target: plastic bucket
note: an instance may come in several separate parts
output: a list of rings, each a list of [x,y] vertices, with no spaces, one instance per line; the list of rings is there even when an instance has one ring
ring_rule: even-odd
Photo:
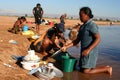
[[[28,26],[25,25],[23,28],[23,31],[28,31]]]
[[[66,56],[62,56],[62,60],[63,60],[62,66],[63,72],[72,72],[73,71],[76,59],[74,58],[69,58]]]
[[[54,23],[53,22],[49,22],[49,25],[53,27],[54,25]]]
[[[53,56],[53,60],[54,58],[55,60],[58,65],[62,65],[63,60],[62,62],[62,56],[67,56],[65,55],[69,53],[66,52],[62,52]]]

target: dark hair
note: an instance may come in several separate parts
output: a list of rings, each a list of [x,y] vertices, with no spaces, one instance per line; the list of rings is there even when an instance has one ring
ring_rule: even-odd
[[[63,33],[64,31],[64,24],[62,23],[57,23],[59,24],[55,24],[57,25],[55,26],[58,32],[59,33]]]
[[[93,18],[93,15],[91,9],[88,7],[83,7],[79,10],[82,11],[86,14],[91,18]]]
[[[37,6],[37,7],[42,5],[39,3],[38,2],[36,6]]]
[[[17,20],[20,20],[21,18],[22,17],[18,17]]]
[[[20,18],[24,21],[26,21],[26,18],[23,16]]]
[[[52,28],[50,28],[47,32],[47,36],[50,40],[54,34],[55,36],[56,34],[56,30]]]

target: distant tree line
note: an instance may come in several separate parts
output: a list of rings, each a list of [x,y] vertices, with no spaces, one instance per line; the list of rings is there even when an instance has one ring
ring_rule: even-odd
[[[120,20],[113,20],[106,18],[107,19],[99,18],[93,18],[94,21],[108,21],[112,22],[110,21],[115,22],[120,22]]]
[[[105,21],[116,22],[120,22],[120,18],[119,20],[113,20],[106,18],[107,19],[101,18],[93,18],[94,21]],[[66,19],[75,20],[79,20],[79,18],[75,18],[71,16],[69,17],[68,15]],[[47,16],[43,18],[48,18],[59,19],[59,17],[50,17]],[[25,17],[29,17],[33,18],[35,16],[30,16],[27,14],[25,14]]]

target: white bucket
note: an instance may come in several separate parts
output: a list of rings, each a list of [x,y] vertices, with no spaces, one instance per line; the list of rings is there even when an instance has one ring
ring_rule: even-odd
[[[29,50],[28,53],[29,55],[34,56],[35,55],[35,51],[33,50]]]

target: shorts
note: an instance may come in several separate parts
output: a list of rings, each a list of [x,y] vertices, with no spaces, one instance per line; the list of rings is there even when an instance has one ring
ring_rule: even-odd
[[[37,24],[41,24],[41,19],[35,19],[35,23]]]
[[[42,16],[38,15],[33,16],[35,17],[35,23],[37,24],[41,24],[42,20],[41,22],[41,17]]]
[[[41,49],[42,41],[40,42],[38,42],[36,46],[32,45],[35,43],[33,42],[31,43],[29,49],[31,50],[35,50],[37,52],[41,52]]]

